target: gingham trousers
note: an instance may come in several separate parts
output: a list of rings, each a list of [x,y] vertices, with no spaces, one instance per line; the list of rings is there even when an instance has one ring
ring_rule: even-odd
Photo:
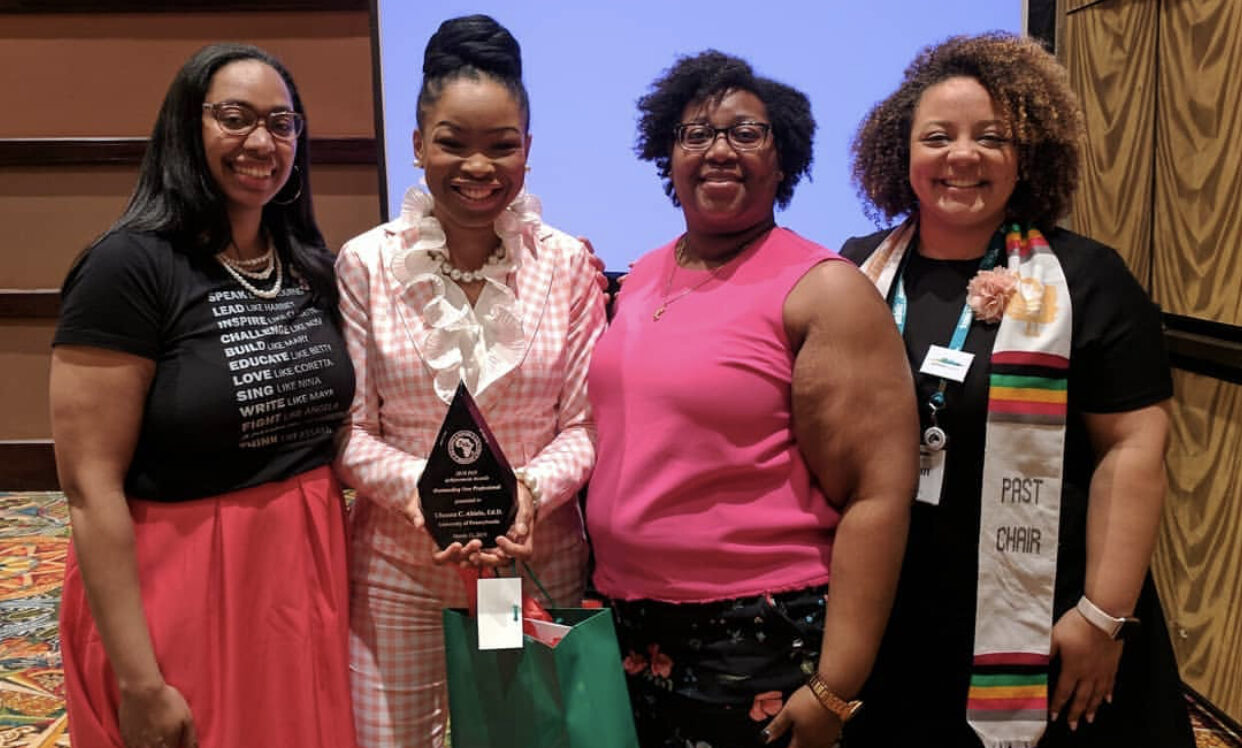
[[[359,747],[366,748],[440,748],[445,745],[448,704],[441,609],[466,606],[466,589],[456,566],[435,566],[430,559],[434,546],[426,531],[414,529],[403,517],[381,508],[360,496],[351,515],[351,682]],[[533,569],[558,607],[578,607],[584,590],[587,552],[580,511],[574,500],[540,517],[535,529]],[[524,592],[543,598],[527,579]]]

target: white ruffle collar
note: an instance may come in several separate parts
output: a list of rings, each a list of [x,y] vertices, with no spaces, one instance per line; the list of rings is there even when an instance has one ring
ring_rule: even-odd
[[[422,302],[415,310],[427,331],[420,347],[425,362],[433,372],[436,395],[445,403],[450,402],[458,382],[462,380],[476,397],[520,363],[528,345],[517,297],[507,278],[522,264],[524,246],[535,247],[541,223],[539,199],[523,190],[494,222],[495,231],[506,251],[504,260],[484,266],[484,286],[473,308],[462,289],[439,273],[441,255],[448,255],[445,233],[439,221],[432,214],[433,196],[417,188],[410,188],[404,196],[400,218],[389,224],[389,254],[387,265],[392,275],[405,289],[422,291],[412,296]]]

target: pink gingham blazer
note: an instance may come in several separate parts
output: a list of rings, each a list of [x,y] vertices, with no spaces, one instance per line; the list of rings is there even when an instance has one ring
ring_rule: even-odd
[[[536,561],[541,555],[539,525],[582,526],[574,498],[591,473],[595,458],[595,432],[587,396],[587,373],[592,347],[605,326],[604,300],[586,249],[578,240],[535,220],[523,234],[518,265],[507,282],[517,295],[521,340],[508,342],[522,350],[514,364],[473,396],[510,463],[532,477],[540,493],[540,519],[535,538]],[[415,493],[417,481],[447,409],[448,397],[436,394],[436,351],[427,351],[435,332],[423,313],[444,290],[443,279],[426,273],[407,280],[394,270],[394,259],[405,257],[418,238],[417,224],[407,214],[350,240],[341,251],[336,264],[345,336],[357,381],[348,431],[336,465],[343,480],[358,490],[358,498],[399,515]],[[409,559],[431,553],[431,537],[419,532],[425,543],[391,537],[390,549]],[[573,503],[572,519],[557,509]],[[560,521],[545,524],[554,512]],[[437,365],[443,382],[443,357]]]

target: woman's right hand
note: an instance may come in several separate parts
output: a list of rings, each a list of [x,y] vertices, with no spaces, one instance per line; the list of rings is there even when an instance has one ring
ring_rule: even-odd
[[[582,243],[589,253],[589,262],[596,275],[595,280],[601,291],[607,294],[609,286],[609,282],[605,273],[606,269],[605,262],[595,252],[591,242],[587,237],[579,236],[578,240]]]
[[[177,689],[163,682],[159,687],[143,691],[122,693],[118,713],[119,725],[125,748],[197,748],[198,740],[192,714],[186,701]]]
[[[421,529],[425,526],[425,521],[421,511],[421,501],[416,491],[415,494],[406,504],[403,512],[406,519],[417,529]]]

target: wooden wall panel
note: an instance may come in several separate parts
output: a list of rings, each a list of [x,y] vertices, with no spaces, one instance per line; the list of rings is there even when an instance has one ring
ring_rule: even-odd
[[[1242,722],[1242,448],[1242,386],[1186,372],[1175,372],[1176,393],[1171,443],[1168,459],[1170,489],[1153,569],[1169,621],[1183,680],[1234,719]]]
[[[1073,85],[1083,103],[1088,133],[1080,187],[1074,199],[1071,221],[1073,229],[1117,248],[1139,281],[1147,285],[1152,218],[1150,214],[1156,65],[1157,3],[1142,1],[1091,6],[1066,15],[1064,52]]]
[[[345,241],[375,226],[380,220],[380,205],[378,177],[376,168],[361,166],[316,166],[314,170],[314,205],[316,217],[329,249],[337,252]]]
[[[236,12],[181,14],[74,14],[4,16],[0,39],[0,87],[9,115],[0,119],[0,137],[148,136],[161,100],[176,71],[195,50],[211,41],[236,40],[257,44],[280,57],[294,75],[307,110],[311,136],[373,136],[370,36],[367,12],[288,12],[284,13]]]
[[[1157,115],[1158,142],[1153,236],[1154,258],[1154,296],[1167,312],[1242,326],[1242,194],[1242,88],[1238,75],[1242,67],[1242,4],[1234,0],[1167,0],[1162,3],[1160,26],[1160,94]]]
[[[136,181],[137,169],[133,167],[0,168],[0,224],[6,227],[0,238],[0,288],[47,288],[59,286],[72,259],[97,235],[109,226],[121,212]]]
[[[50,437],[47,390],[50,344],[55,320],[18,321],[0,320],[0,389],[0,440],[13,439],[37,439]],[[0,485],[0,490],[5,490],[7,486]]]

